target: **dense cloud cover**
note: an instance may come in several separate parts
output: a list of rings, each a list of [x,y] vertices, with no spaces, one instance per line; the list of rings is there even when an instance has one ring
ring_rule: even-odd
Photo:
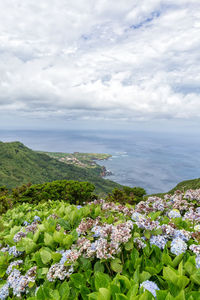
[[[148,120],[154,118],[168,119],[200,117],[200,11],[200,4],[199,0],[102,0],[5,0],[0,2],[0,114],[12,112],[19,116],[30,116],[50,118],[55,117],[70,119],[95,119]]]

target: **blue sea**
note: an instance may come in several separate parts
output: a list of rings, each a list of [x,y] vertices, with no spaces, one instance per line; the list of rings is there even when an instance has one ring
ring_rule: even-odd
[[[166,192],[181,181],[200,177],[200,139],[198,135],[147,132],[131,131],[113,131],[87,130],[79,131],[75,130],[39,131],[30,130],[16,131],[12,131],[0,130],[0,141],[20,141],[29,147],[35,150],[66,152],[85,152],[108,153],[112,155],[110,159],[100,162],[104,166],[114,174],[106,178],[108,178],[121,184],[131,186],[141,186],[149,193]]]

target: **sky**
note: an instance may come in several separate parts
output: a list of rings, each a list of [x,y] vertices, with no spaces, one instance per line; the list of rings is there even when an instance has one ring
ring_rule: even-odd
[[[15,128],[103,128],[127,128],[163,130],[168,128],[172,130],[176,129],[199,130],[200,125],[200,0],[194,0],[46,0],[5,0],[0,2],[0,127],[4,129]]]

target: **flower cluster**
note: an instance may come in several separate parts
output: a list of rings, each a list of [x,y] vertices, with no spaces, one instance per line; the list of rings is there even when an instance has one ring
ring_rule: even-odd
[[[22,263],[21,261],[16,261],[16,264],[14,264],[15,262],[11,264],[10,265],[7,270],[7,274],[9,274],[8,279],[7,277],[7,282],[0,290],[0,299],[2,300],[6,299],[9,295],[9,289],[12,289],[13,295],[19,297],[21,297],[21,293],[27,292],[28,291],[27,289],[29,285],[30,282],[35,282],[36,272],[37,267],[36,266],[29,269],[25,275],[21,275],[21,273],[19,270],[15,269],[12,270],[13,267],[18,265]]]
[[[189,249],[193,252],[198,256],[200,255],[200,245],[197,245],[193,244],[189,246]]]
[[[156,283],[152,282],[154,281],[147,280],[145,281],[140,284],[140,288],[144,288],[142,289],[147,290],[155,297],[156,297],[156,290],[159,290],[159,288]]]
[[[86,238],[82,237],[77,241],[77,245],[79,253],[81,253],[86,257],[90,257],[96,255],[97,258],[102,259],[102,258],[106,259],[113,258],[115,254],[117,254],[120,250],[120,245],[127,242],[131,237],[131,233],[133,226],[132,220],[125,223],[121,223],[116,225],[108,224],[101,224],[100,220],[98,219],[95,220],[89,219],[89,223],[83,220],[80,224],[77,230],[79,234],[85,235],[89,228],[93,238],[96,239],[93,243]]]
[[[7,269],[6,273],[9,275],[12,271],[14,266],[15,267],[18,266],[23,263],[23,260],[18,260],[11,262]]]
[[[200,198],[200,189],[197,189],[195,190],[190,189],[186,191],[184,197],[185,198],[189,200],[198,200],[199,202]]]
[[[142,249],[146,247],[146,243],[143,242],[145,241],[141,238],[137,237],[135,238],[134,238],[133,242],[135,243],[138,249]]]
[[[7,246],[1,249],[0,250],[2,252],[8,252],[8,254],[13,256],[16,257],[17,257],[23,254],[23,253],[22,251],[18,251],[16,248],[16,246],[14,246],[10,247],[8,244]]]
[[[181,217],[181,215],[179,211],[180,210],[174,209],[170,211],[169,210],[168,217],[171,218],[177,218]]]
[[[176,255],[179,255],[183,253],[187,250],[187,244],[180,238],[174,238],[171,243],[171,252]]]
[[[70,277],[74,270],[73,271],[73,266],[64,266],[63,264],[59,263],[52,265],[49,270],[47,274],[47,277],[48,281],[52,282],[56,280],[56,279],[63,280],[67,277]]]
[[[0,288],[0,300],[4,300],[7,299],[8,295],[9,297],[9,285],[7,282],[6,284],[1,287],[3,288]]]
[[[154,245],[158,246],[160,249],[164,249],[165,246],[167,242],[167,240],[164,236],[160,235],[156,235],[158,236],[151,236],[150,240],[150,244],[151,246]]]

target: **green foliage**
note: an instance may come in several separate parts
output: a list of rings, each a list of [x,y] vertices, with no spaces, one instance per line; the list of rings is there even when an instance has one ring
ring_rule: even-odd
[[[146,192],[143,188],[137,187],[133,187],[133,188],[125,186],[121,189],[116,188],[111,192],[113,193],[109,193],[106,199],[107,201],[116,202],[123,204],[129,203],[130,204],[134,204],[140,202],[143,198],[145,194],[146,196]]]
[[[132,237],[127,244],[121,245],[120,252],[114,255],[113,259],[98,259],[92,256],[88,258],[81,256],[74,264],[74,273],[63,281],[58,279],[54,282],[47,281],[47,274],[51,266],[59,262],[62,256],[58,251],[62,249],[72,249],[79,238],[76,229],[82,219],[87,219],[89,217],[92,219],[98,218],[101,222],[108,220],[114,215],[115,225],[130,219],[130,217],[122,212],[118,211],[103,210],[100,204],[94,204],[86,205],[79,209],[75,206],[63,201],[57,200],[48,200],[44,202],[23,203],[7,211],[2,217],[1,221],[4,227],[4,231],[0,231],[0,242],[3,246],[10,245],[16,245],[18,250],[24,252],[20,258],[23,262],[19,269],[24,275],[30,267],[37,266],[37,277],[35,285],[29,288],[29,294],[22,294],[22,299],[35,300],[41,299],[50,300],[80,299],[87,300],[92,299],[101,300],[132,300],[155,299],[151,293],[142,289],[140,285],[147,280],[156,282],[160,289],[157,293],[157,300],[181,299],[194,300],[199,300],[200,272],[196,267],[195,258],[189,251],[175,257],[169,250],[167,245],[163,251],[156,246],[151,247],[147,240],[147,246],[143,249],[137,249]],[[41,219],[35,232],[30,232],[18,242],[14,243],[13,238],[16,233],[22,230],[24,221],[31,223],[37,214]],[[9,263],[16,259],[7,254],[0,251],[0,278],[3,286],[8,276],[6,273]],[[139,237],[143,236],[142,230],[134,225],[132,232],[133,237]],[[94,237],[88,233],[86,237],[89,241],[94,242]],[[161,217],[156,211],[155,214],[151,213],[151,218]],[[55,186],[54,196],[58,191],[58,181]],[[18,299],[10,293],[10,299]],[[36,286],[40,287],[35,294]],[[180,223],[178,228],[182,228]],[[64,265],[68,265],[67,261]]]
[[[199,189],[200,187],[200,178],[196,179],[195,179],[183,181],[177,184],[173,189],[169,191],[169,193],[173,193],[177,190],[183,191],[183,192],[189,189]]]
[[[62,200],[72,204],[83,204],[83,202],[91,201],[95,196],[93,193],[95,188],[94,185],[88,182],[70,181],[63,180],[59,181],[55,181],[42,184],[27,186],[24,185],[21,187],[12,190],[12,197],[15,203],[23,202],[36,203],[43,202],[49,200]]]

